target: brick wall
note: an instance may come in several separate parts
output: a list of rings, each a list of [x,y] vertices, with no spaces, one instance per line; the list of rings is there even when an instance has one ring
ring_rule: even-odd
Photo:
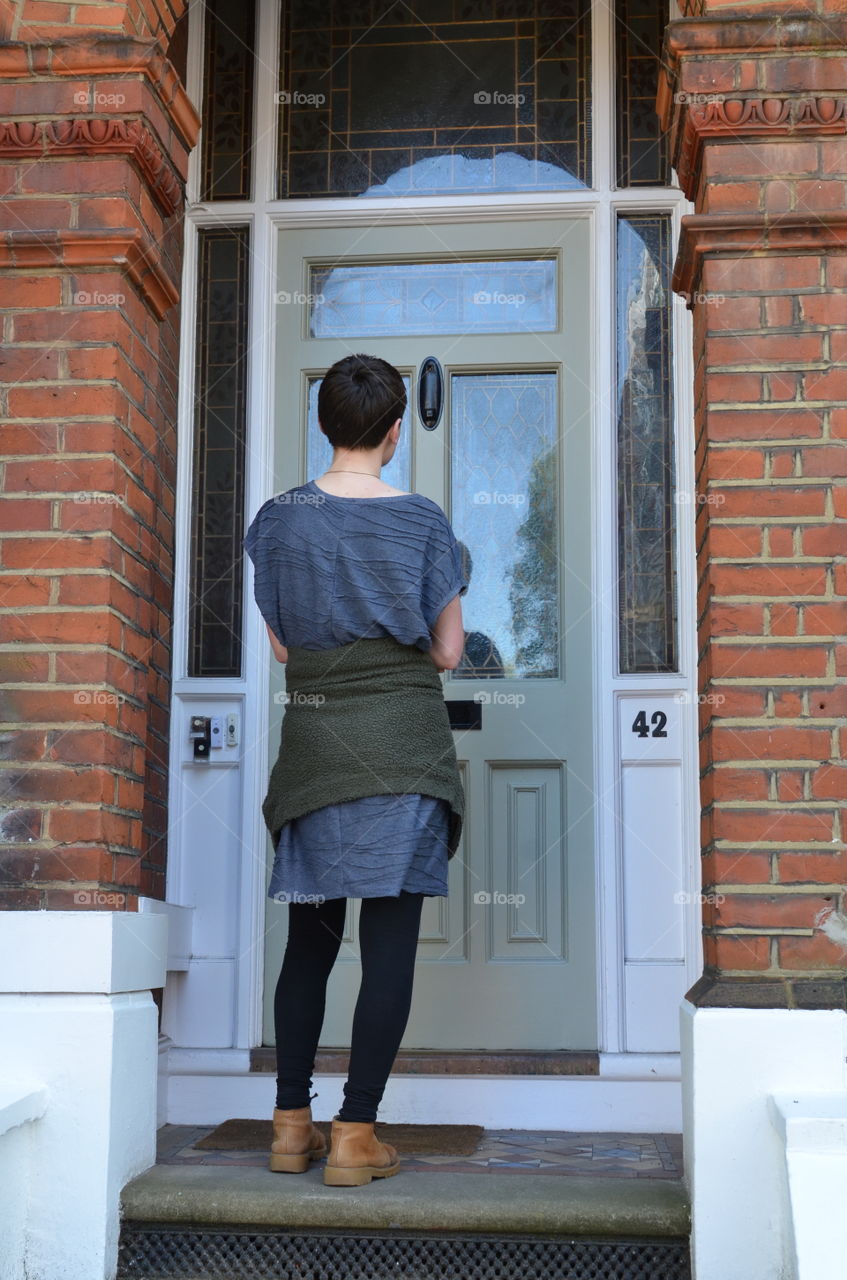
[[[725,19],[671,23],[666,42],[667,77],[659,101],[681,179],[698,212],[685,220],[674,282],[693,307],[694,323],[699,647],[700,651],[704,976],[688,995],[696,1003],[843,1004],[847,929],[847,869],[842,812],[847,780],[847,649],[847,218],[844,213],[847,170],[847,19],[796,18],[788,48],[770,5]]]
[[[0,907],[135,909],[138,894],[164,897],[168,719],[173,570],[176,399],[183,178],[200,122],[160,44],[153,36],[78,35],[87,7],[75,6],[74,37],[47,43],[49,13],[64,36],[62,6],[34,3],[15,7],[13,30],[28,40],[0,46],[0,120],[0,238],[2,337],[0,408],[4,445],[0,586],[4,611],[1,784],[6,808],[0,829]],[[170,8],[97,5],[101,29],[168,31],[177,17]]]

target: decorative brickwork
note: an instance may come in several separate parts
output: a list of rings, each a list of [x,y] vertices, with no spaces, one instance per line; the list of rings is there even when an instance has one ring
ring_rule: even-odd
[[[3,315],[0,402],[4,452],[0,586],[6,617],[2,656],[6,689],[2,697],[2,785],[6,809],[0,830],[0,907],[135,909],[139,894],[164,897],[168,722],[173,574],[176,392],[183,187],[189,150],[196,140],[199,119],[154,34],[172,31],[176,15],[115,5],[90,5],[92,20],[117,34],[81,35],[86,6],[73,9],[72,37],[50,44],[48,34],[65,35],[60,4],[48,7],[58,26],[46,31],[39,18],[48,6],[34,3],[16,7],[10,33],[22,38],[0,50],[0,181],[2,193],[0,305]]]
[[[685,218],[673,284],[694,312],[699,648],[700,652],[702,848],[705,974],[687,996],[697,1004],[789,1007],[845,1007],[847,856],[842,814],[847,782],[847,648],[847,216],[844,212],[847,171],[847,18],[800,16],[784,22],[757,9],[671,23],[665,35],[665,80],[658,101],[679,175],[698,212]]]

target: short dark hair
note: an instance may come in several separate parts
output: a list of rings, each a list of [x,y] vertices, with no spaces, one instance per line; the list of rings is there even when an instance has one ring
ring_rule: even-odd
[[[398,370],[381,358],[365,354],[354,354],[336,362],[323,377],[318,394],[318,414],[320,425],[333,447],[364,450],[376,448],[384,439],[392,424],[405,413],[407,399],[404,381]]]

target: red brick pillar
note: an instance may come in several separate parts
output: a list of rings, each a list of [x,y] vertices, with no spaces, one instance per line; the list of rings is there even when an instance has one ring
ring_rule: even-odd
[[[165,51],[183,1],[173,7],[119,3],[66,6],[31,1],[0,11],[0,147],[0,308],[3,318],[0,401],[4,448],[0,576],[3,608],[2,787],[5,809],[0,830],[0,907],[136,909],[138,894],[164,898],[168,720],[173,573],[176,399],[182,216],[187,158],[200,122]]]
[[[680,180],[697,211],[684,219],[673,287],[688,298],[694,319],[697,505],[698,627],[700,662],[704,975],[686,996],[694,1005],[845,1009],[847,945],[847,862],[843,808],[847,785],[847,648],[847,228],[847,14],[793,13],[789,22],[751,6],[729,10],[712,4],[709,15],[670,23],[663,52],[666,72],[658,103]]]

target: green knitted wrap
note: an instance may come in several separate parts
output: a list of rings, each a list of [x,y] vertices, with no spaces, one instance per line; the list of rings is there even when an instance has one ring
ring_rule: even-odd
[[[331,649],[315,650],[289,645],[286,667],[286,701],[278,757],[271,773],[262,812],[275,849],[283,826],[290,820],[324,806],[379,794],[419,793],[445,799],[451,808],[447,858],[454,856],[462,830],[465,799],[441,681],[431,657],[416,646],[400,645],[392,636],[362,639]]]

